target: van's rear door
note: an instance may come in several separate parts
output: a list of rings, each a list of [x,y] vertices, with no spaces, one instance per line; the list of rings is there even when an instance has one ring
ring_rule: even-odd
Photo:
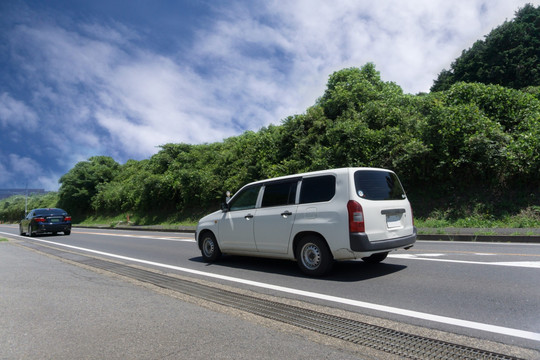
[[[380,169],[361,169],[354,172],[354,185],[357,198],[356,199],[361,205],[363,210],[365,226],[365,232],[370,241],[375,241],[396,238],[411,235],[414,231],[410,204],[408,200],[401,184],[396,174],[388,170]]]

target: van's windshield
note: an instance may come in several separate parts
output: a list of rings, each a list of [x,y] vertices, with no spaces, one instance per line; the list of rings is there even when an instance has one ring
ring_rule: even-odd
[[[359,170],[354,173],[355,186],[357,194],[362,198],[369,200],[401,200],[406,198],[405,193],[397,176],[391,172],[372,170]]]

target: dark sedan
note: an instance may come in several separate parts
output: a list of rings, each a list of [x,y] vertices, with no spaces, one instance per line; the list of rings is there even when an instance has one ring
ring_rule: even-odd
[[[36,234],[49,233],[55,235],[59,232],[63,232],[66,236],[71,233],[71,216],[64,210],[57,208],[40,208],[31,210],[25,218],[20,221],[19,228],[20,235],[25,235],[32,236]]]

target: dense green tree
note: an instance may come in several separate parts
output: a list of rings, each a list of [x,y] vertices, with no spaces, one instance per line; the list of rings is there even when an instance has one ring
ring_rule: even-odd
[[[450,70],[442,70],[431,89],[433,91],[448,90],[452,84],[459,82],[480,82],[486,84],[497,84],[516,89],[540,85],[540,6],[536,8],[532,5],[528,4],[517,12],[514,19],[506,22],[493,30],[482,40],[478,40],[470,49],[463,51],[461,56],[452,63]]]
[[[59,205],[66,210],[74,215],[79,215],[86,214],[90,211],[93,198],[97,193],[99,184],[108,182],[114,178],[119,168],[119,164],[110,157],[106,156],[94,156],[85,161],[79,162],[67,173],[60,178],[59,182],[61,185],[59,191]]]
[[[60,201],[70,211],[105,213],[109,214],[134,213],[152,223],[159,216],[171,219],[187,213],[194,217],[208,210],[217,208],[227,190],[234,192],[247,183],[255,180],[313,170],[349,166],[385,167],[396,171],[410,193],[421,199],[454,198],[457,190],[465,200],[467,194],[477,194],[481,188],[488,202],[516,189],[535,194],[540,186],[540,102],[538,87],[528,87],[522,91],[501,86],[462,82],[454,84],[446,91],[415,95],[406,94],[394,83],[383,81],[372,63],[360,68],[345,69],[331,74],[325,94],[304,113],[288,117],[278,126],[265,127],[257,132],[249,131],[218,143],[194,145],[182,144],[166,144],[150,159],[118,165],[111,158],[95,157],[78,164],[61,178]],[[534,201],[535,197],[529,197],[527,201]]]
[[[16,195],[0,201],[0,222],[17,222],[25,216],[25,207],[29,210],[36,208],[52,208],[57,206],[58,198],[58,192],[49,192],[45,194],[29,194],[28,197],[21,195]]]

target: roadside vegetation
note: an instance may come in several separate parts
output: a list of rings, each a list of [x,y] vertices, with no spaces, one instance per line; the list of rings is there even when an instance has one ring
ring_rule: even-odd
[[[336,167],[361,166],[390,168],[398,173],[412,203],[417,227],[515,227],[519,228],[540,227],[540,73],[540,59],[537,55],[540,41],[540,8],[528,5],[516,12],[516,18],[501,25],[457,59],[450,70],[443,70],[430,93],[405,94],[396,83],[382,81],[374,64],[369,63],[359,68],[347,68],[330,75],[326,90],[316,102],[302,114],[291,115],[279,125],[273,125],[210,144],[163,144],[159,152],[150,158],[140,161],[131,160],[121,165],[108,156],[95,156],[77,164],[59,180],[61,185],[58,192],[29,198],[29,208],[59,206],[70,212],[76,222],[110,224],[129,221],[134,224],[194,224],[200,215],[219,208],[227,190],[234,192],[247,182],[276,176]],[[0,200],[0,221],[17,221],[24,211],[24,196]],[[486,69],[483,56],[488,56],[491,61]]]

